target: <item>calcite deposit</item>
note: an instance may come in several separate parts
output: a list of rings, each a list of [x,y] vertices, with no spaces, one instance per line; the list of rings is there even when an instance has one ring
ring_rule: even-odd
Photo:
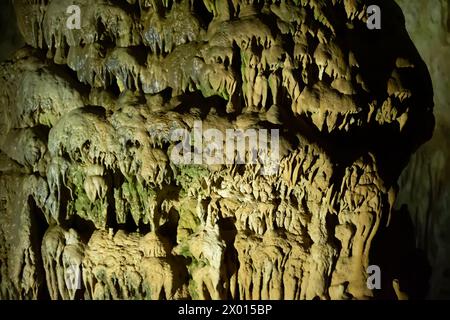
[[[366,26],[369,1],[349,0],[287,0],[283,1],[231,0],[18,0],[14,1],[19,28],[27,44],[8,61],[0,65],[0,183],[0,298],[10,299],[370,299],[378,294],[367,286],[368,266],[378,262],[371,243],[389,227],[397,192],[397,180],[413,151],[430,137],[434,125],[432,88],[428,72],[405,30],[401,11],[395,10],[391,1],[377,1],[383,13],[382,30],[371,30]],[[228,129],[279,129],[279,161],[273,174],[264,174],[261,164],[179,164],[170,157],[179,140],[172,139],[174,129],[192,130],[199,120],[204,127],[224,132]],[[67,28],[67,7],[78,4],[81,14],[81,29]],[[80,279],[74,287],[67,279],[80,269]],[[380,290],[399,291],[403,283],[389,279],[396,287],[384,287]]]

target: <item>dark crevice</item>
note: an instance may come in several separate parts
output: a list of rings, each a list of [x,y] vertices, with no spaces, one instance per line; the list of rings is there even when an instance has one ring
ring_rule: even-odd
[[[447,0],[447,30],[449,34],[450,32],[450,0]]]
[[[431,274],[431,269],[425,253],[421,250],[416,248],[416,240],[414,228],[407,206],[403,206],[400,210],[393,212],[390,225],[387,228],[385,223],[380,224],[380,229],[373,240],[371,248],[369,264],[378,265],[382,271],[381,278],[381,288],[384,290],[375,290],[375,297],[378,299],[397,299],[392,284],[393,279],[398,279],[402,291],[408,294],[409,298],[413,300],[424,299],[429,289],[429,281]]]
[[[42,258],[41,249],[42,240],[47,229],[48,225],[45,219],[45,216],[41,209],[38,207],[34,199],[30,196],[28,199],[28,205],[30,209],[30,222],[31,226],[30,234],[31,248],[35,255],[35,263],[37,282],[40,286],[38,292],[38,299],[46,300],[50,299],[49,293],[45,276],[45,271],[43,262]]]
[[[207,30],[209,25],[213,19],[213,14],[207,10],[207,9],[203,1],[199,0],[194,0],[193,6],[193,10],[197,18],[200,20],[201,26],[204,30]]]

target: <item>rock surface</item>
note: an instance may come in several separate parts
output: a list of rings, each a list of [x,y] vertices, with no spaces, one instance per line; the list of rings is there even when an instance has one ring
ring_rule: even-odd
[[[428,71],[403,27],[401,13],[390,0],[381,4],[385,23],[381,31],[367,29],[367,2],[353,0],[234,1],[194,0],[167,1],[77,0],[82,16],[81,30],[66,29],[66,9],[73,1],[15,0],[15,7],[21,32],[28,45],[0,66],[1,134],[0,146],[1,174],[1,223],[0,234],[1,298],[104,299],[367,299],[375,296],[366,284],[368,264],[376,261],[371,242],[389,228],[397,191],[397,180],[411,153],[431,136],[434,123],[432,91]],[[193,130],[196,122],[224,133],[228,129],[280,129],[279,162],[273,175],[266,175],[261,164],[177,164],[170,155],[180,140],[170,139],[174,129]],[[79,269],[82,279],[77,290],[67,285],[68,276]]]
[[[402,175],[400,182],[400,192],[397,206],[407,204],[416,228],[417,244],[426,254],[433,270],[430,282],[429,298],[440,299],[450,299],[450,233],[448,229],[450,218],[450,143],[448,138],[450,134],[450,115],[449,111],[450,99],[450,1],[438,0],[422,0],[410,1],[396,0],[404,11],[407,29],[429,69],[433,84],[435,105],[436,123],[435,132],[432,139],[419,149]]]

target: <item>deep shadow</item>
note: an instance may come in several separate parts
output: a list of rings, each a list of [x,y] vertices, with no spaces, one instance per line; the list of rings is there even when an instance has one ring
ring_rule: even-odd
[[[429,288],[429,282],[431,274],[431,268],[427,259],[425,252],[416,248],[416,240],[415,229],[406,205],[399,210],[394,210],[389,226],[382,225],[379,231],[373,241],[370,259],[370,264],[378,265],[381,270],[381,290],[374,290],[376,299],[395,299],[397,298],[392,285],[394,278],[399,280],[401,291],[407,293],[411,300],[425,299]]]

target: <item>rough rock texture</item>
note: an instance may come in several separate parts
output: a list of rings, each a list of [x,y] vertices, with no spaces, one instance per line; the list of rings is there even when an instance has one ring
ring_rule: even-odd
[[[4,61],[6,59],[11,57],[17,49],[23,46],[24,42],[18,30],[13,7],[11,2],[9,0],[0,2],[0,29],[2,32],[0,35],[0,61]]]
[[[367,2],[354,0],[232,1],[197,0],[161,1],[104,0],[50,1],[15,0],[19,28],[28,46],[17,52],[14,58],[0,66],[1,135],[0,150],[2,189],[0,260],[1,298],[124,299],[140,298],[161,299],[368,299],[375,294],[366,284],[368,264],[379,261],[372,249],[373,240],[389,231],[397,189],[397,180],[411,153],[430,136],[434,125],[431,83],[426,68],[403,27],[401,11],[390,1],[382,1],[383,30],[369,30],[366,25]],[[169,139],[174,128],[192,129],[196,120],[203,120],[203,128],[230,129],[280,129],[279,165],[274,175],[263,175],[261,164],[178,165],[169,157],[177,141]],[[79,4],[82,14],[81,30],[66,29],[67,5]],[[81,268],[82,281],[80,290],[68,288],[66,278],[73,268]],[[393,284],[381,290],[398,291],[398,281]]]
[[[400,191],[398,205],[407,204],[416,228],[417,240],[417,245],[426,252],[433,272],[430,283],[429,298],[450,298],[450,233],[448,229],[450,222],[450,143],[448,138],[450,134],[450,38],[450,2],[445,0],[423,0],[407,1],[397,0],[405,14],[407,28],[421,55],[429,68],[433,83],[435,102],[436,126],[433,138],[418,151],[412,158],[400,181]]]

